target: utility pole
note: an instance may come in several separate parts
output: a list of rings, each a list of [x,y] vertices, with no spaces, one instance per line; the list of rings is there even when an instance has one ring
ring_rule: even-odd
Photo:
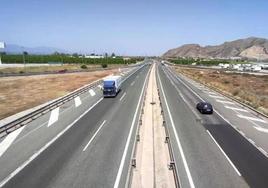
[[[5,47],[5,43],[4,42],[0,42],[0,49],[4,49]],[[1,52],[0,55],[0,66],[2,64],[1,57]]]
[[[25,68],[25,55],[23,50],[23,62]]]

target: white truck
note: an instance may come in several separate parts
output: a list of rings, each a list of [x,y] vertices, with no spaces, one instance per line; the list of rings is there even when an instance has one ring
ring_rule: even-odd
[[[120,90],[121,89],[122,77],[120,76],[110,76],[103,79],[103,96],[106,97],[115,97]]]

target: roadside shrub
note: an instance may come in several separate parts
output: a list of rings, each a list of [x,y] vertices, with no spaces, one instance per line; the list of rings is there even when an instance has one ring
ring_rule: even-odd
[[[237,96],[239,94],[239,90],[237,89],[232,92],[233,96]]]
[[[223,83],[225,84],[229,84],[231,82],[228,80],[224,80]]]
[[[210,74],[209,77],[215,78],[217,76],[214,74]]]
[[[88,67],[84,64],[79,67],[82,69],[87,69]]]
[[[239,87],[240,85],[240,84],[236,82],[237,83],[232,84],[236,87]]]
[[[109,66],[106,64],[102,64],[102,68],[107,68]]]

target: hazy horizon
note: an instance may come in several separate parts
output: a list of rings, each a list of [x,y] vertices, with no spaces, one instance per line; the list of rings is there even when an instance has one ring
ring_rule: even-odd
[[[14,44],[29,47],[41,47],[39,46],[51,47],[79,53],[89,53],[93,52],[97,53],[112,52],[122,55],[161,55],[169,49],[177,47],[183,44],[192,43],[197,43],[201,45],[216,45],[224,42],[242,38],[255,37],[268,38],[268,28],[265,24],[265,20],[268,16],[267,8],[268,6],[268,1],[244,1],[240,0],[236,1],[227,0],[222,2],[205,0],[203,1],[192,0],[188,1],[170,1],[150,0],[146,1],[138,0],[134,2],[120,0],[111,2],[102,0],[86,1],[52,1],[50,0],[38,2],[31,0],[26,2],[15,0],[8,1],[4,0],[1,2],[0,31],[0,40],[10,44]]]

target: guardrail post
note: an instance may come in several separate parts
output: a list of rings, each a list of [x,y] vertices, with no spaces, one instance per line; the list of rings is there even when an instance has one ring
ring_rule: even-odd
[[[174,161],[170,161],[169,165],[168,163],[168,168],[169,170],[173,170],[175,166],[175,162]]]
[[[169,141],[169,136],[166,136],[165,139],[165,143],[168,143]]]
[[[141,135],[137,134],[136,139],[137,142],[141,141],[140,140],[140,136]]]
[[[166,126],[166,122],[167,121],[163,120],[163,124],[161,124],[165,127]]]
[[[131,166],[135,168],[136,168],[136,158],[133,158],[131,161]]]

